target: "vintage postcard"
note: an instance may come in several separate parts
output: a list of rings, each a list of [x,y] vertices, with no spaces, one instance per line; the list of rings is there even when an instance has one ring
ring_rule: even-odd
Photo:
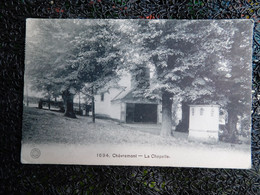
[[[25,73],[24,82],[24,97],[21,162],[27,164],[64,164],[154,166],[187,167],[226,168],[247,169],[251,167],[251,99],[253,22],[249,20],[110,20],[88,19],[26,19]]]

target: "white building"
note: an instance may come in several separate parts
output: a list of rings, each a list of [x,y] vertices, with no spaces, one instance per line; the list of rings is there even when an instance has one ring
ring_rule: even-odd
[[[157,101],[153,101],[143,98],[136,98],[133,94],[134,90],[133,89],[135,85],[132,77],[129,73],[125,73],[121,78],[119,82],[117,87],[112,87],[105,91],[100,90],[95,97],[95,110],[96,116],[111,118],[117,120],[121,122],[132,123],[161,123],[161,106]]]
[[[189,139],[193,140],[197,140],[209,142],[214,142],[218,141],[219,125],[219,106],[217,105],[190,105],[189,124]]]

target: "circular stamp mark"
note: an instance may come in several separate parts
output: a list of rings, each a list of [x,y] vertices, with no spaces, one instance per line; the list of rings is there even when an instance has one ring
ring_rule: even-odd
[[[36,148],[33,148],[30,153],[30,156],[35,159],[39,158],[41,154],[41,153],[40,149]]]

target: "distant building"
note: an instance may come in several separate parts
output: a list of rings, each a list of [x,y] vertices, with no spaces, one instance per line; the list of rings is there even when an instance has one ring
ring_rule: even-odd
[[[209,142],[214,142],[218,141],[219,137],[219,106],[217,105],[190,105],[189,118],[189,139],[193,140],[197,140]]]
[[[129,73],[125,73],[121,78],[119,82],[117,87],[113,87],[106,91],[99,90],[99,91],[95,97],[95,112],[97,117],[103,117],[115,119],[121,122],[132,123],[161,123],[161,105],[158,101],[154,100],[153,101],[142,97],[136,97],[134,94],[136,88],[146,85],[148,86],[150,81],[150,74],[149,69],[142,69],[144,70],[139,70],[140,74],[139,73],[133,76]]]

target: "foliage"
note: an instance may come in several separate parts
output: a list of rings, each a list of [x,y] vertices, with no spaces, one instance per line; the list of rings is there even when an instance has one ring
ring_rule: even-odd
[[[161,99],[164,90],[177,100],[191,103],[214,104],[218,104],[229,111],[229,115],[237,118],[237,116],[249,115],[249,110],[244,108],[249,108],[251,91],[248,87],[251,81],[250,73],[251,41],[252,31],[249,31],[250,21],[245,22],[240,20],[232,21],[185,21],[177,22],[162,20],[152,20],[148,21],[142,20],[128,25],[133,25],[128,32],[130,36],[135,33],[130,43],[133,47],[123,48],[127,51],[124,59],[126,64],[131,64],[130,69],[133,75],[137,75],[139,70],[148,67],[153,71],[153,75],[149,87],[138,88],[135,94],[141,96],[152,98]],[[130,58],[127,56],[135,56]],[[232,131],[236,131],[235,127]]]
[[[126,20],[122,21],[116,20],[73,20],[64,22],[43,20],[37,24],[32,25],[35,29],[28,38],[27,53],[34,52],[26,61],[30,66],[28,71],[34,83],[34,88],[40,91],[45,91],[50,95],[54,97],[67,91],[72,94],[82,91],[91,96],[99,88],[108,88],[116,85],[117,80],[123,70],[130,71],[133,77],[139,77],[135,95],[153,99],[162,99],[163,94],[175,99],[192,103],[213,103],[218,104],[227,109],[236,108],[235,113],[241,116],[248,112],[243,109],[249,106],[249,94],[247,88],[250,82],[249,69],[250,44],[249,40],[251,31],[247,31],[248,24],[243,21],[185,21],[149,20]],[[152,72],[149,85],[145,80],[143,74],[148,67]],[[168,100],[167,107],[171,106],[173,100]],[[244,53],[246,58],[239,57]],[[248,37],[243,40],[239,37]]]
[[[35,29],[31,36],[27,37],[27,47],[26,51],[27,61],[26,59],[27,67],[26,74],[30,79],[33,84],[33,89],[40,91],[45,91],[54,96],[60,94],[69,88],[73,94],[86,86],[86,83],[90,83],[97,88],[103,87],[113,79],[116,79],[117,73],[116,75],[117,66],[120,62],[118,49],[117,49],[119,37],[116,31],[114,31],[116,23],[115,21],[100,21],[69,20],[65,21],[51,20],[43,20],[37,23],[30,20],[31,24]]]
[[[77,32],[77,28],[71,28],[71,21],[47,20],[30,20],[27,22],[28,30],[28,34],[26,42],[26,68],[27,68],[25,73],[33,85],[33,90],[44,91],[51,95],[55,97],[62,94],[62,92],[71,87],[74,91],[78,87],[77,74],[77,70],[67,64],[67,62],[73,55],[72,48],[69,44],[69,40],[73,38]]]

